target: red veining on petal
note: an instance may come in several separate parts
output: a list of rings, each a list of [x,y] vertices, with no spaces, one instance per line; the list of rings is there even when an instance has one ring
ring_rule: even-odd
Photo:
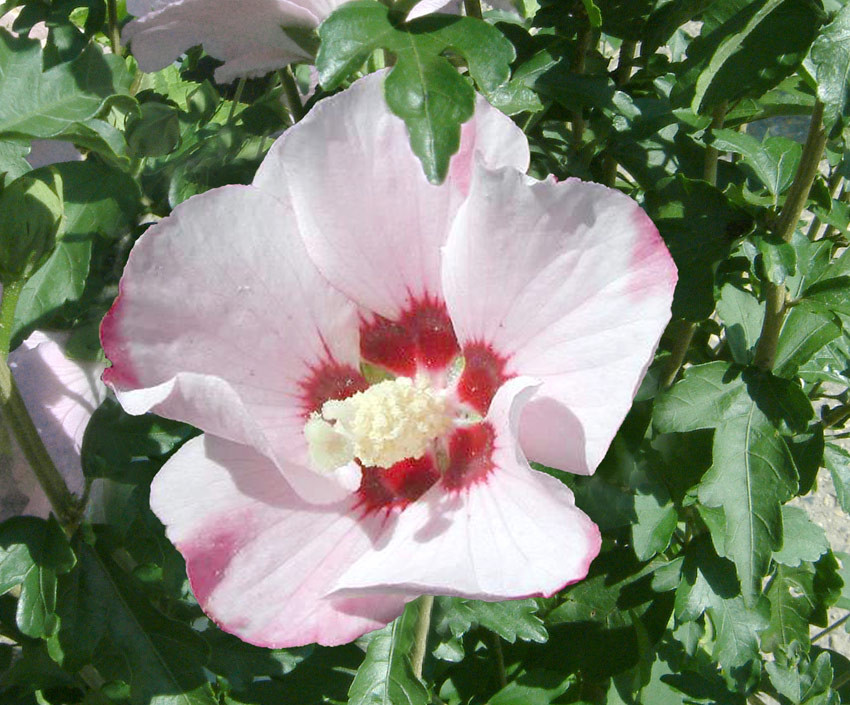
[[[357,492],[359,497],[356,506],[363,509],[367,514],[379,510],[389,510],[396,507],[403,508],[420,497],[439,479],[439,473],[433,458],[429,453],[418,459],[405,459],[388,468],[368,467],[363,469],[360,487]]]
[[[492,425],[488,422],[482,422],[471,426],[457,429],[452,434],[448,442],[449,465],[443,476],[443,485],[450,490],[459,490],[484,480],[494,467],[492,457],[494,447],[495,433]]]
[[[419,365],[435,372],[448,366],[458,353],[458,346],[453,327],[444,303],[431,299],[411,303],[396,322],[377,315],[372,321],[363,321],[361,325],[361,355],[368,362],[379,365],[398,375],[414,376]]]
[[[463,352],[464,360],[464,368],[457,386],[457,392],[460,399],[471,406],[482,415],[486,414],[493,397],[501,385],[511,377],[505,371],[507,360],[498,354],[488,345],[484,343],[469,343],[464,346]]]
[[[141,387],[137,374],[133,369],[127,344],[120,332],[121,322],[123,316],[124,300],[123,279],[119,284],[119,293],[117,297],[101,323],[100,330],[100,338],[105,355],[111,361],[112,366],[105,369],[102,375],[103,382],[111,387],[125,389]]]
[[[333,362],[322,364],[312,369],[309,377],[299,383],[304,417],[308,417],[312,413],[320,410],[325,402],[332,399],[345,399],[358,392],[366,390],[369,385],[358,370],[348,365],[343,365]]]

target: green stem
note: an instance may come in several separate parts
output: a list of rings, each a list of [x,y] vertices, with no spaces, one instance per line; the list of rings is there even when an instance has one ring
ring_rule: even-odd
[[[717,171],[720,151],[711,145],[707,145],[704,163],[703,178],[715,187],[717,180]],[[715,109],[712,114],[711,130],[720,129],[723,127],[728,107],[728,103],[724,99]]]
[[[660,385],[662,389],[668,388],[674,383],[685,360],[696,329],[696,324],[688,321],[679,321],[679,329],[675,337],[671,354],[662,370]],[[703,172],[703,178],[714,187],[716,185],[717,175],[717,169],[720,152],[710,144],[706,149]],[[713,111],[710,129],[721,129],[725,121],[728,107],[727,101],[722,101]]]
[[[0,359],[6,360],[10,351],[11,340],[14,323],[14,317],[20,295],[25,283],[22,279],[8,283],[2,288],[2,296],[0,299]]]
[[[228,124],[233,121],[237,107],[241,99],[247,79],[243,77],[238,81],[233,99],[230,108],[227,120]]]
[[[413,671],[415,676],[421,679],[426,651],[428,635],[430,630],[431,616],[434,601],[434,597],[430,595],[424,595],[419,598],[420,602],[420,609],[418,618],[415,628],[415,638],[413,647],[410,658]]]
[[[120,32],[118,27],[117,8],[117,4],[116,0],[107,0],[107,12],[108,36],[112,52],[117,55],[122,55],[122,48],[120,42]]]
[[[464,0],[464,4],[465,12],[467,16],[479,19],[483,19],[482,9],[479,0]]]
[[[30,417],[5,358],[0,358],[0,418],[13,433],[30,466],[47,497],[60,523],[69,531],[74,527],[79,517],[79,503],[68,489],[62,476],[56,468],[45,447]]]
[[[777,237],[785,242],[790,242],[807,202],[810,190],[816,176],[826,143],[826,131],[823,125],[823,104],[816,100],[812,116],[808,135],[800,163],[793,182],[782,208],[774,233]],[[787,291],[784,285],[777,285],[769,281],[764,284],[766,309],[761,333],[754,357],[754,365],[764,370],[772,370],[776,356],[779,337],[785,316]]]
[[[305,113],[299,90],[291,69],[287,66],[279,72],[288,109],[292,118],[293,124],[298,122],[304,117]]]
[[[614,72],[614,80],[617,87],[621,87],[627,82],[630,77],[632,65],[636,53],[637,42],[632,40],[623,40],[619,51],[617,67]],[[610,187],[614,187],[616,181],[618,166],[616,159],[606,151],[603,161],[602,173],[602,183]]]
[[[579,32],[577,39],[576,47],[571,66],[571,72],[575,74],[583,74],[585,71],[587,54],[591,46],[593,35],[593,30],[588,19]],[[583,137],[585,126],[583,111],[579,108],[573,112],[572,123],[572,135],[575,149],[580,151],[583,141]]]
[[[500,688],[505,688],[507,685],[507,681],[505,667],[504,656],[500,638],[497,634],[490,632],[491,640],[496,664],[497,676]]]
[[[841,626],[850,620],[850,613],[841,618],[813,636],[810,641],[813,643],[819,640],[828,634]]]

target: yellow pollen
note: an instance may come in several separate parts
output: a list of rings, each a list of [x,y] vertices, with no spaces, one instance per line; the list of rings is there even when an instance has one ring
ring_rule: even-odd
[[[413,380],[405,376],[376,384],[343,400],[331,400],[326,402],[319,413],[312,414],[305,426],[305,434],[314,466],[321,471],[330,471],[356,458],[365,466],[389,467],[404,459],[422,457],[433,439],[445,433],[451,426],[452,416],[444,397],[430,387],[425,379]]]

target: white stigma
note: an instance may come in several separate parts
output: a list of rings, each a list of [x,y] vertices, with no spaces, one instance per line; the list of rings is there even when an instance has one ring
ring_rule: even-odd
[[[306,423],[304,430],[313,463],[318,470],[327,472],[337,468],[356,458],[366,467],[374,466],[387,468],[404,459],[422,457],[432,440],[446,432],[451,426],[452,416],[444,396],[430,387],[426,380],[400,377],[376,384],[343,400],[330,400],[325,403],[320,412],[313,413]]]

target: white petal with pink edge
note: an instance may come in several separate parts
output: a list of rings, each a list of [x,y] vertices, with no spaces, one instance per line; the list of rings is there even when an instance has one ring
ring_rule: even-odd
[[[282,203],[252,187],[228,186],[198,196],[177,207],[171,216],[152,226],[134,247],[122,278],[121,293],[100,329],[104,349],[113,366],[103,375],[127,410],[136,414],[151,410],[237,442],[248,443],[276,460],[298,490],[315,501],[334,501],[344,492],[333,479],[306,470],[309,455],[302,425],[315,404],[305,399],[305,383],[319,371],[339,367],[359,376],[359,346],[355,307],[323,279],[307,256],[294,225],[291,211]]]
[[[80,461],[80,452],[84,433],[90,417],[106,397],[106,389],[99,379],[105,365],[100,362],[72,360],[63,353],[68,338],[68,334],[35,332],[10,354],[8,362],[27,409],[54,463],[73,493],[82,494],[84,482]],[[10,474],[3,473],[0,489],[0,520],[15,514],[28,514],[46,517],[50,511],[49,502],[37,482],[22,452],[11,438]]]
[[[226,83],[240,77],[254,77],[296,61],[312,60],[311,54],[299,45],[284,32],[283,27],[314,28],[337,4],[321,0],[297,2],[286,0],[158,0],[154,2],[137,0],[128,5],[128,10],[139,17],[125,27],[121,38],[128,44],[143,71],[154,71],[164,68],[193,46],[202,45],[208,54],[225,62],[215,73],[216,81]]]
[[[253,180],[255,185],[293,204],[307,249],[321,271],[344,293],[368,310],[395,321],[412,301],[441,300],[440,253],[469,178],[469,166],[475,153],[490,164],[527,168],[528,148],[523,134],[510,120],[482,100],[478,102],[475,116],[465,125],[459,154],[454,158],[447,182],[438,187],[427,182],[422,166],[410,149],[409,137],[403,121],[390,112],[383,95],[384,71],[360,79],[350,89],[317,103],[306,118],[285,133],[271,149]]]
[[[438,483],[417,501],[406,507],[374,550],[365,554],[338,578],[333,595],[366,595],[374,593],[403,591],[411,596],[424,593],[453,595],[494,600],[551,594],[584,577],[601,544],[598,529],[575,505],[571,491],[556,479],[530,468],[516,440],[520,411],[537,386],[537,382],[528,378],[514,378],[503,385],[494,398],[486,419],[495,431],[492,458],[493,467],[485,477],[460,490],[448,491]]]
[[[540,390],[524,411],[520,432],[523,449],[530,459],[567,471],[588,474],[596,469],[626,414],[670,316],[670,307],[677,276],[675,266],[655,227],[635,202],[616,190],[572,179],[557,184],[554,180],[532,183],[516,170],[491,170],[478,164],[469,197],[456,221],[444,251],[443,281],[448,309],[461,346],[482,342],[505,361],[505,376],[530,375],[543,381]]]
[[[331,586],[348,565],[373,548],[369,523],[360,523],[350,511],[350,501],[335,505],[316,506],[304,502],[295,494],[268,460],[250,448],[207,436],[191,440],[170,459],[153,481],[150,506],[166,526],[167,535],[185,557],[192,588],[203,609],[223,629],[259,646],[279,648],[317,642],[328,646],[349,642],[366,632],[379,628],[399,615],[409,597],[386,595],[362,597],[325,597]]]

